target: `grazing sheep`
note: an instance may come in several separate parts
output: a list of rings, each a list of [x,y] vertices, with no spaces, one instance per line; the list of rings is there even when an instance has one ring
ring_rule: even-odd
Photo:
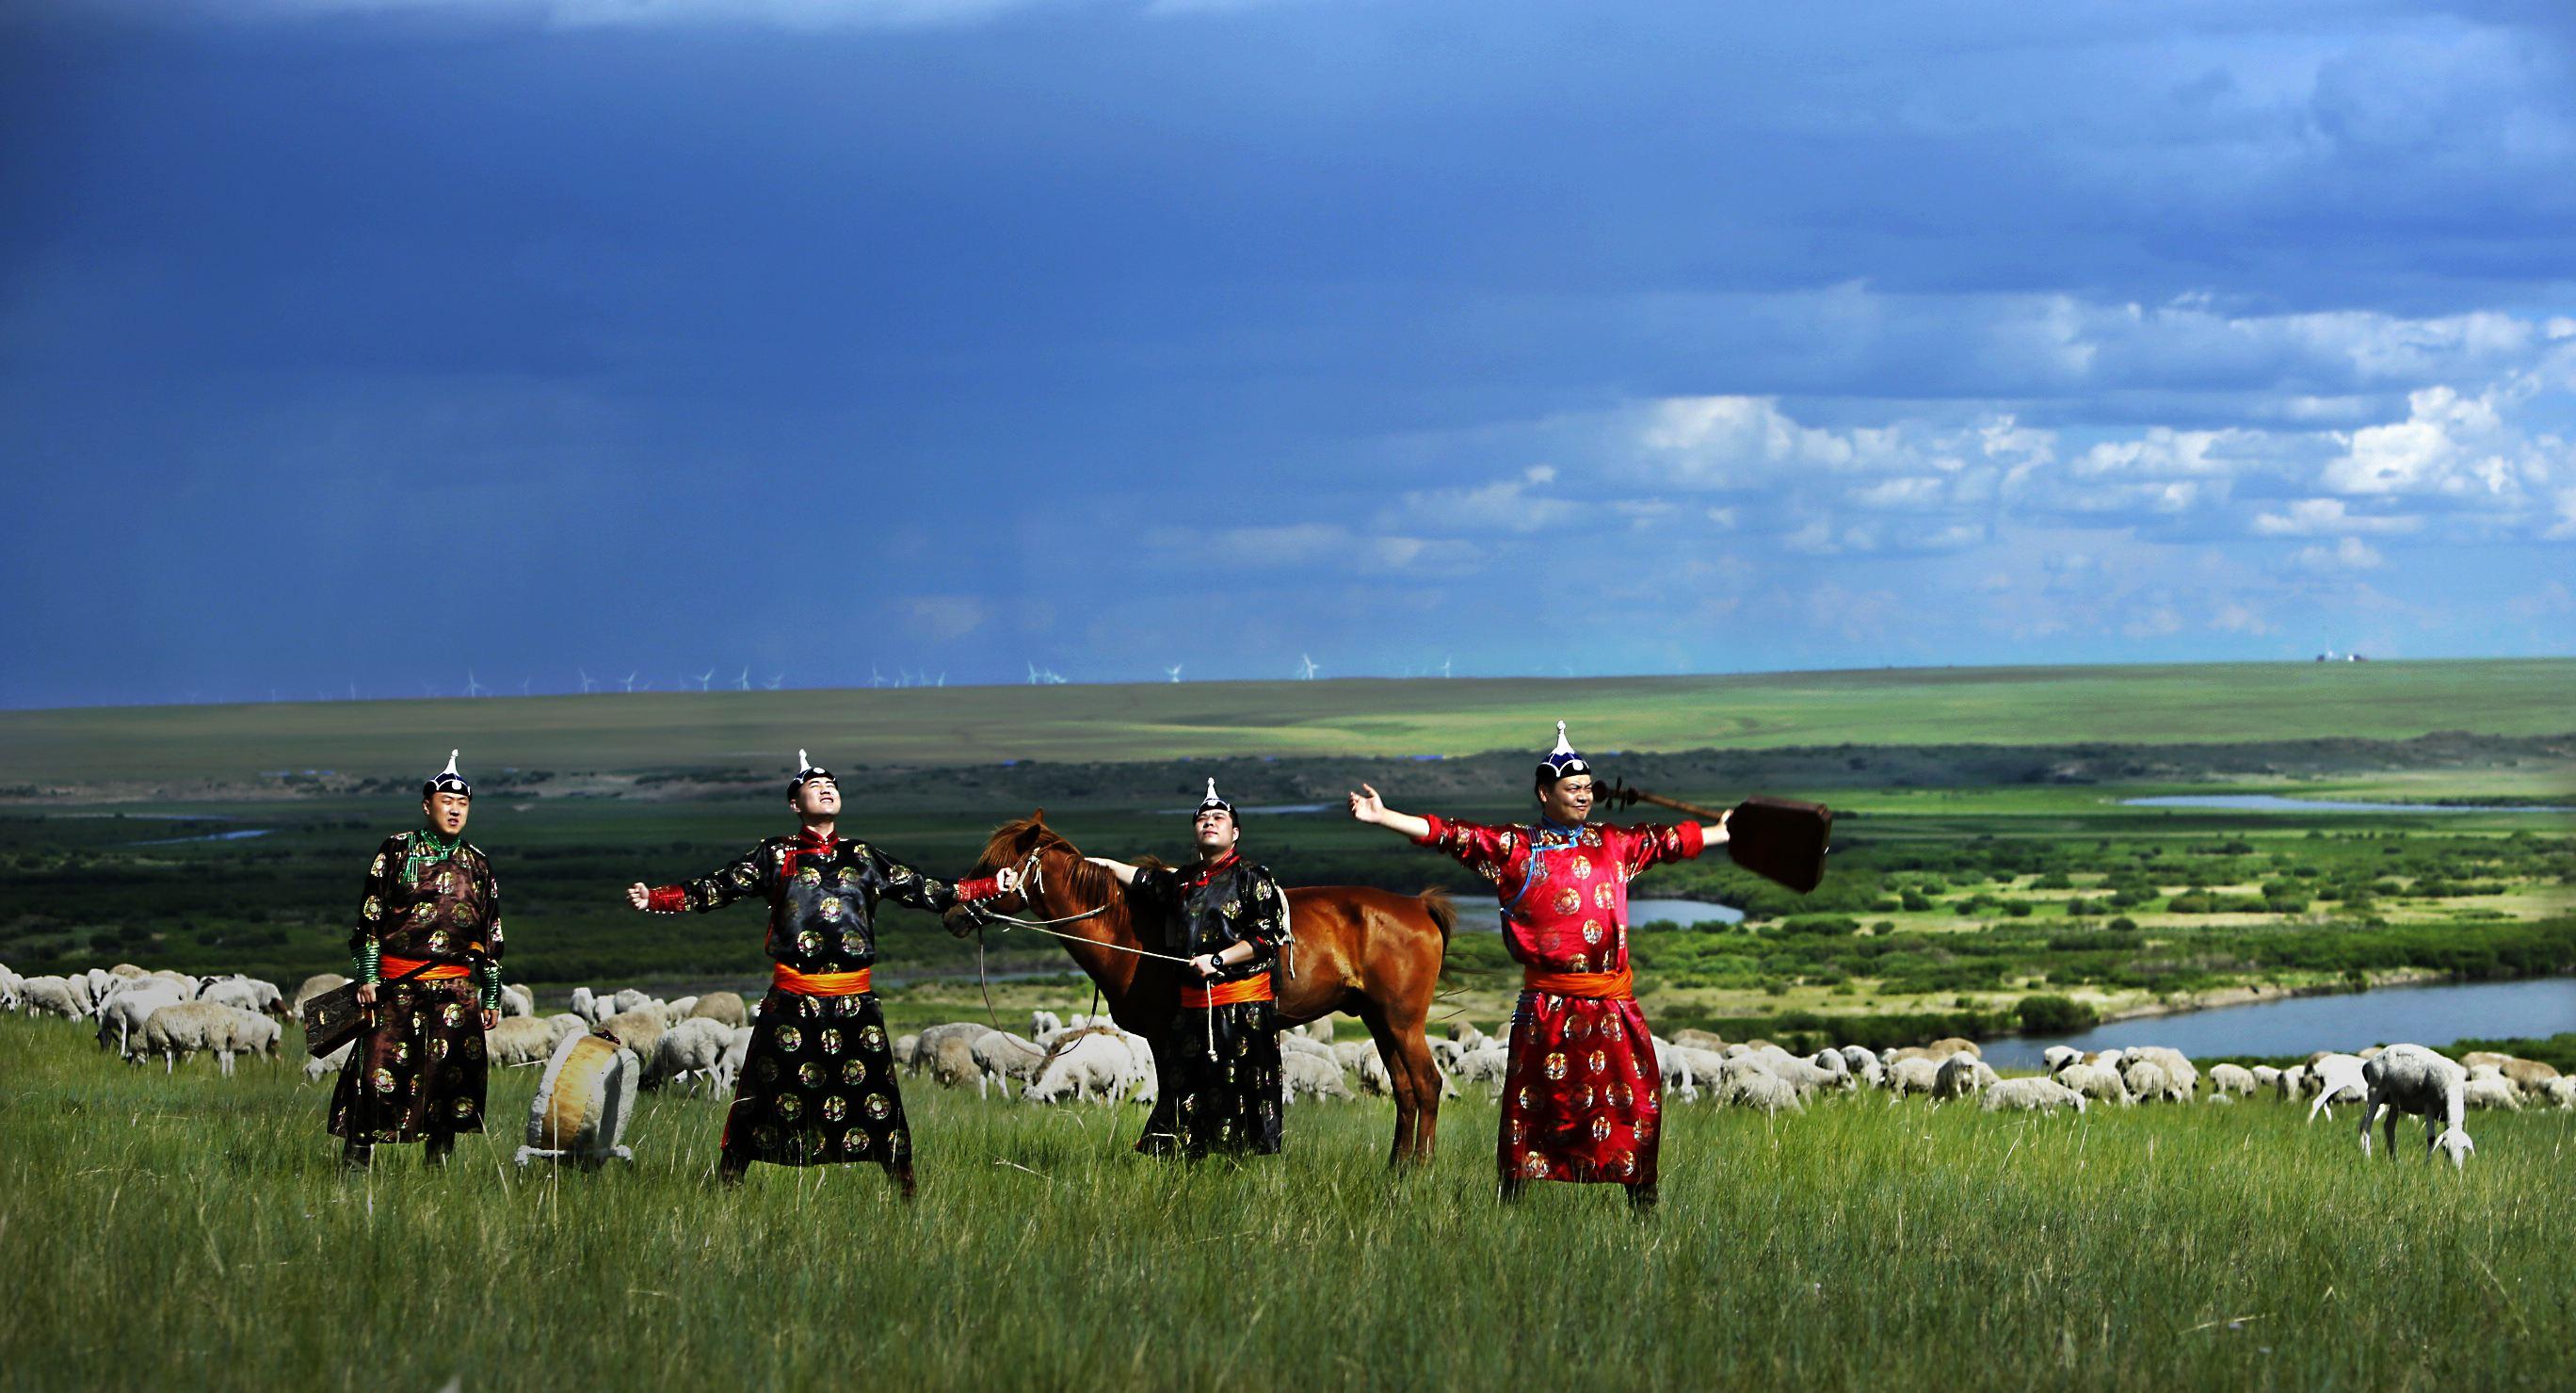
[[[2120,1072],[2108,1067],[2080,1062],[2069,1066],[2056,1076],[2056,1082],[2089,1098],[2121,1106],[2129,1106],[2135,1103]]]
[[[2371,1154],[2370,1131],[2374,1116],[2385,1109],[2385,1135],[2390,1159],[2397,1157],[2396,1134],[2401,1113],[2426,1118],[2428,1159],[2435,1149],[2447,1153],[2457,1170],[2475,1148],[2463,1128],[2467,1080],[2460,1066],[2429,1049],[2411,1044],[2390,1045],[2362,1067],[2366,1098],[2359,1129],[2364,1156]]]
[[[2137,1102],[2188,1102],[2192,1094],[2160,1060],[2137,1056],[2126,1061],[2120,1072],[2124,1085]]]
[[[1059,1034],[1065,1029],[1061,1019],[1055,1012],[1039,1009],[1031,1012],[1029,1038],[1034,1041],[1044,1040],[1055,1034]]]
[[[718,1065],[714,1081],[716,1093],[729,1095],[735,1092],[740,1073],[747,1061],[747,1056],[753,1033],[752,1027],[746,1024],[728,1028],[726,1044]]]
[[[1851,1091],[1856,1085],[1857,1080],[1843,1056],[1835,1050],[1827,1047],[1801,1061],[1826,1077],[1828,1081],[1821,1086]]]
[[[1334,1023],[1330,1015],[1308,1023],[1302,1028],[1310,1038],[1326,1044],[1334,1043],[1335,1033]]]
[[[615,1040],[639,1059],[650,1058],[659,1039],[666,1029],[658,1010],[642,1009],[616,1014],[594,1026],[592,1032]]]
[[[943,1041],[954,1038],[969,1042],[993,1028],[981,1022],[948,1022],[927,1027],[917,1035],[911,1068],[914,1073],[931,1066]]]
[[[272,983],[243,976],[236,976],[207,983],[197,995],[197,999],[257,1013],[283,1016],[284,1000],[280,989]]]
[[[1035,1081],[1048,1056],[1047,1049],[1026,1038],[1006,1032],[989,1030],[971,1042],[969,1048],[980,1070],[978,1081],[979,1097],[985,1096],[988,1085],[998,1085],[1005,1099],[1011,1098],[1011,1083],[1016,1082],[1024,1087]]]
[[[2541,1092],[2542,1099],[2562,1110],[2576,1110],[2576,1076],[2562,1076],[2547,1082]]]
[[[618,1012],[613,1003],[613,994],[602,994],[585,985],[575,987],[571,993],[569,1010],[594,1027]]]
[[[1936,1101],[1960,1098],[1980,1091],[1998,1081],[1996,1073],[1979,1058],[1964,1054],[1955,1054],[1943,1061],[1936,1071],[1932,1095]]]
[[[1722,1053],[1729,1043],[1716,1033],[1694,1028],[1681,1030],[1673,1038],[1674,1043],[1714,1052]]]
[[[1291,1031],[1281,1031],[1279,1037],[1282,1053],[1304,1053],[1322,1058],[1340,1068],[1340,1062],[1334,1047],[1315,1040],[1301,1032]]]
[[[2466,1102],[2469,1107],[2481,1109],[2500,1109],[2518,1112],[2521,1108],[2519,1092],[2510,1081],[2499,1076],[2494,1078],[2471,1078],[2466,1080],[2464,1088]]]
[[[336,1072],[344,1068],[354,1049],[355,1041],[353,1040],[326,1055],[307,1059],[302,1067],[306,1083],[318,1082],[324,1075]]]
[[[927,1060],[919,1056],[919,1034],[904,1034],[896,1038],[890,1051],[894,1064],[910,1073],[917,1073]]]
[[[2222,1063],[2213,1066],[2210,1072],[2210,1079],[2217,1095],[2252,1095],[2257,1084],[2256,1076],[2249,1070],[2234,1064]]]
[[[1662,1080],[1666,1087],[1676,1089],[1686,1102],[1696,1097],[1703,1083],[1714,1087],[1722,1078],[1730,1061],[1716,1051],[1677,1042],[1656,1050]]]
[[[1454,1071],[1454,1078],[1459,1084],[1482,1083],[1489,1086],[1489,1096],[1499,1098],[1507,1080],[1508,1050],[1500,1041],[1490,1040],[1461,1056]]]
[[[1348,1100],[1357,1097],[1345,1081],[1344,1071],[1331,1059],[1300,1051],[1281,1055],[1283,1098],[1292,1100],[1299,1095],[1318,1098],[1329,1097]]]
[[[23,978],[0,964],[0,1009],[15,1010],[20,1008],[23,998]]]
[[[1982,1059],[1981,1049],[1972,1041],[1959,1037],[1945,1037],[1934,1041],[1927,1047],[1937,1056],[1963,1054]]]
[[[156,983],[147,988],[119,991],[100,1014],[97,1040],[102,1049],[113,1048],[121,1058],[132,1053],[134,1039],[153,1012],[165,1006],[178,1004],[182,999],[164,984]]]
[[[61,976],[42,976],[24,979],[22,994],[25,1010],[31,1013],[41,1012],[73,1020],[84,1018],[88,1013],[84,997],[75,990],[69,979]]]
[[[500,1013],[504,1018],[534,1018],[536,1014],[534,995],[530,989],[520,984],[509,983],[502,985]]]
[[[696,998],[689,1013],[691,1017],[715,1020],[728,1027],[740,1027],[749,1023],[748,1007],[740,993],[727,990],[704,993]]]
[[[274,1049],[275,1023],[219,1004],[189,1001],[161,1006],[145,1020],[141,1034],[142,1048],[129,1058],[138,1064],[147,1055],[158,1054],[165,1058],[165,1073],[174,1072],[177,1061],[201,1051],[215,1053],[223,1075],[231,1076],[236,1055]]]
[[[981,1081],[983,1074],[972,1048],[973,1041],[965,1035],[952,1033],[931,1040],[931,1032],[925,1031],[921,1047],[926,1065],[934,1081],[944,1087],[957,1088]]]
[[[504,1018],[485,1034],[487,1059],[494,1068],[542,1064],[548,1060],[558,1040],[548,1021],[524,1017]]]
[[[2071,1046],[2058,1045],[2049,1047],[2042,1052],[2043,1067],[2048,1074],[2053,1075],[2068,1065],[2081,1061],[2083,1052]]]
[[[2139,1059],[2151,1060],[2161,1065],[2174,1083],[2179,1095],[2173,1100],[2187,1102],[2198,1092],[2199,1072],[2195,1064],[2186,1056],[2168,1047],[2158,1046],[2137,1046],[2124,1051],[2122,1062],[2124,1069],[2128,1062]]]
[[[1756,1068],[1730,1071],[1717,1093],[1717,1101],[1725,1105],[1758,1108],[1768,1113],[1783,1111],[1803,1111],[1804,1104],[1799,1092],[1792,1084],[1767,1070]]]
[[[540,1018],[548,1025],[550,1039],[547,1055],[550,1059],[553,1050],[568,1036],[587,1032],[590,1024],[576,1014],[566,1012]]]
[[[1360,1092],[1373,1096],[1393,1096],[1391,1076],[1373,1040],[1360,1040],[1334,1044],[1333,1053],[1341,1067],[1356,1077]]]
[[[1925,1056],[1913,1055],[1895,1059],[1887,1068],[1887,1087],[1894,1096],[1901,1097],[1914,1093],[1931,1094],[1938,1080],[1939,1064]]]
[[[651,1061],[645,1066],[639,1087],[654,1090],[668,1083],[696,1077],[706,1079],[711,1090],[732,1029],[718,1021],[684,1019],[657,1039]]]
[[[1984,1090],[1980,1105],[1982,1110],[1990,1112],[2004,1110],[2054,1112],[2061,1107],[2072,1107],[2078,1114],[2086,1110],[2086,1095],[2054,1079],[2042,1077],[2018,1077],[1999,1080]]]
[[[106,969],[111,975],[127,978],[135,978],[147,975],[146,970],[134,964],[121,962]]]
[[[1851,1073],[1864,1085],[1875,1088],[1883,1086],[1885,1081],[1885,1066],[1879,1055],[1867,1047],[1856,1045],[1845,1045],[1840,1051]]]
[[[1847,1085],[1849,1074],[1829,1071],[1805,1059],[1775,1051],[1763,1053],[1762,1058],[1769,1071],[1798,1090],[1801,1095],[1820,1089]]]
[[[303,1018],[304,1008],[311,1000],[348,984],[351,979],[337,972],[325,972],[311,975],[297,988],[290,1000],[290,1014],[299,1021]]]
[[[1070,1098],[1080,1101],[1096,1097],[1116,1103],[1135,1080],[1135,1059],[1122,1040],[1108,1030],[1084,1034],[1067,1046],[1062,1046],[1049,1057],[1040,1075],[1021,1092],[1023,1102],[1051,1103]]]
[[[2276,1091],[2279,1099],[2285,1103],[2307,1095],[2308,1069],[2304,1063],[2281,1070],[2276,1080]]]
[[[2282,1072],[2279,1068],[2267,1065],[2257,1065],[2250,1071],[2257,1087],[2277,1090],[2280,1076]]]
[[[612,998],[613,1014],[622,1014],[645,1009],[660,1004],[651,995],[637,988],[619,989]]]
[[[2359,1102],[2366,1098],[2368,1090],[2363,1075],[2364,1060],[2355,1055],[2329,1052],[2319,1057],[2309,1066],[2311,1077],[2316,1081],[2317,1093],[2308,1115],[2312,1123],[2320,1111],[2332,1121],[2331,1104],[2335,1102]]]

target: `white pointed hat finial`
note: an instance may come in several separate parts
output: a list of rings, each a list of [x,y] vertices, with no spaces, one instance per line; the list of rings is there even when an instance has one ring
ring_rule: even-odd
[[[1561,720],[1556,723],[1557,739],[1550,755],[1571,755],[1575,753],[1569,742],[1566,723]]]
[[[800,747],[798,754],[797,768],[800,773],[805,769],[813,767],[808,756],[806,749]]]
[[[457,763],[460,751],[452,748],[450,757],[445,768],[442,772],[444,776],[452,776],[461,777],[457,767]]]
[[[1206,801],[1217,801],[1219,797],[1212,775],[1207,780]]]

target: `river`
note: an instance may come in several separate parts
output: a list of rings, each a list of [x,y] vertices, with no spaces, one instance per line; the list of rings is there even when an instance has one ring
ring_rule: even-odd
[[[2513,981],[2380,988],[2364,992],[2282,998],[2250,1004],[2116,1022],[2073,1035],[2046,1037],[2006,1037],[1980,1043],[1985,1059],[1999,1067],[2037,1068],[2043,1050],[2061,1044],[2088,1051],[2145,1044],[2167,1045],[2189,1056],[2302,1054],[2321,1049],[2352,1051],[2379,1043],[2412,1042],[2439,1049],[2460,1038],[2536,1037],[2576,1030],[2576,976]]]

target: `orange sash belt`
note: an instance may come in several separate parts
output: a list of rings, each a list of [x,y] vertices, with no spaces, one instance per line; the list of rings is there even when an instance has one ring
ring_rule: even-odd
[[[387,954],[382,957],[379,967],[380,975],[387,980],[405,975],[423,967],[426,960],[416,960]],[[470,969],[464,965],[452,964],[430,966],[412,981],[441,981],[462,979],[470,976]]]
[[[1609,999],[1634,999],[1633,969],[1624,968],[1616,972],[1582,973],[1546,971],[1527,967],[1525,974],[1525,989],[1578,998]]]
[[[795,994],[816,997],[843,997],[865,993],[870,990],[871,968],[862,968],[848,972],[807,974],[781,964],[773,964],[773,986]]]
[[[1181,989],[1181,1000],[1184,1007],[1196,1009],[1275,999],[1270,974],[1266,971],[1238,981],[1220,983],[1212,987],[1184,985]]]

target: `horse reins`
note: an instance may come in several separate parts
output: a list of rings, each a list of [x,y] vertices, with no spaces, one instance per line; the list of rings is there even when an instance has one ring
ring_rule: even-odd
[[[1069,941],[1187,965],[1193,959],[1055,931],[1051,926],[1076,922],[1104,914],[1111,906],[1104,904],[1074,915],[1031,920],[999,911],[968,906],[978,920],[978,973],[989,1018],[997,1031],[1001,1028],[991,1002],[984,964],[983,920],[1001,921],[1005,932],[1017,927]],[[1041,848],[1033,848],[1021,865],[1018,890],[1025,906],[1036,903],[1033,891],[1042,891],[1045,885]],[[1209,1057],[1217,1058],[1213,1033],[1214,1011],[1209,1012]],[[1095,978],[1095,1004],[1099,986]]]

